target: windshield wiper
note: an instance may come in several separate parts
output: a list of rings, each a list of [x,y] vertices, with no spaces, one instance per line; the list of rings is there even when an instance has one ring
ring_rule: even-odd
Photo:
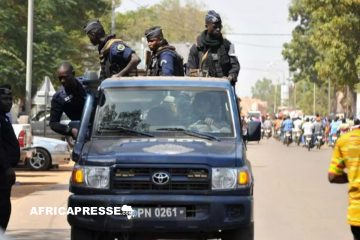
[[[188,130],[183,128],[157,128],[156,130],[162,131],[179,132],[183,133],[187,135],[201,138],[210,140],[221,141],[220,138],[217,137],[213,135],[200,132],[192,130]]]
[[[154,135],[147,133],[143,132],[128,128],[120,126],[110,126],[112,125],[104,127],[98,127],[100,128],[96,131],[102,133],[102,130],[114,130],[129,133],[139,135],[151,137],[154,137]]]

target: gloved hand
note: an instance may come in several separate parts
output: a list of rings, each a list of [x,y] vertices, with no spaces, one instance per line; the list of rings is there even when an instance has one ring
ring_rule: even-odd
[[[235,75],[231,74],[229,74],[229,76],[227,78],[230,82],[233,87],[237,81],[237,77]]]

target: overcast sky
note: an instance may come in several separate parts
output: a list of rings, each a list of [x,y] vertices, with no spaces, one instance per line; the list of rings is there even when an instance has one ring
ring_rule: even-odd
[[[218,12],[221,16],[224,24],[230,27],[229,33],[225,36],[235,44],[237,55],[241,65],[241,69],[236,87],[238,95],[242,97],[247,96],[251,96],[251,88],[257,80],[265,77],[282,82],[288,78],[288,67],[281,54],[282,46],[284,42],[289,42],[291,38],[291,31],[295,25],[288,21],[288,10],[291,0],[202,0],[201,2],[205,4],[209,10],[212,9]],[[148,6],[160,2],[160,0],[123,0],[121,6],[118,10],[122,12],[130,10],[135,10],[140,6]]]

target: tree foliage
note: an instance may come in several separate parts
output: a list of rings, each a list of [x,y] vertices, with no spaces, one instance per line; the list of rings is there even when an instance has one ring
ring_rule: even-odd
[[[163,1],[148,8],[142,7],[135,11],[131,11],[123,14],[121,13],[117,16],[116,23],[116,31],[125,39],[135,39],[140,40],[144,35],[144,30],[154,26],[161,26],[166,39],[173,42],[195,42],[196,37],[204,28],[204,17],[205,15],[204,6],[196,1],[188,2],[183,6],[181,5],[179,0],[163,0]]]
[[[274,104],[276,100],[276,106],[280,106],[280,85],[278,84],[276,85],[272,83],[272,80],[265,78],[261,79],[263,80],[257,80],[257,81],[254,86],[251,87],[252,97],[255,98],[259,99],[268,103],[268,112],[272,112],[274,109]]]
[[[343,89],[345,85],[353,89],[355,84],[359,82],[360,64],[360,46],[358,42],[360,38],[360,1],[356,0],[323,0],[319,1],[305,0],[293,0],[289,10],[291,20],[298,23],[292,33],[292,38],[291,42],[284,44],[283,55],[288,62],[295,82],[308,82],[305,84],[311,84],[311,82],[316,82],[318,88],[325,91],[328,81],[331,81],[332,86],[336,86],[335,90]]]
[[[90,1],[82,0],[36,0],[34,3],[34,21],[32,74],[33,86],[35,89],[42,81],[45,75],[52,76],[58,64],[64,60],[72,62],[76,67],[81,65],[81,58],[85,44],[77,39],[82,33],[83,24],[91,17],[98,16],[109,8],[109,1],[101,0],[94,0]],[[1,0],[0,19],[2,26],[0,30],[0,74],[1,76],[0,83],[9,83],[13,86],[15,99],[25,96],[27,26],[27,13],[28,1],[22,0]]]
[[[293,32],[293,36],[292,41],[284,45],[283,55],[288,61],[290,66],[290,70],[294,72],[295,81],[305,80],[318,82],[318,84],[325,82],[329,79],[335,84],[353,86],[358,82],[358,78],[360,67],[360,47],[358,43],[360,35],[360,2],[357,0],[324,0],[320,1],[304,0],[293,0],[290,10],[290,19],[298,23]]]
[[[34,5],[34,24],[32,74],[33,94],[43,80],[45,75],[52,77],[59,63],[63,61],[69,61],[74,65],[77,75],[81,75],[87,68],[96,69],[100,66],[97,51],[90,43],[82,28],[90,19],[100,19],[108,31],[110,29],[111,9],[112,0],[35,0]],[[166,38],[170,41],[187,41],[194,42],[197,34],[204,30],[204,13],[202,5],[194,2],[183,5],[177,0],[163,0],[163,2],[150,7],[124,13],[118,13],[116,17],[116,33],[125,40],[140,41],[145,29],[158,25],[162,26]],[[1,76],[0,83],[11,83],[15,98],[23,98],[25,94],[26,70],[27,14],[28,0],[1,0],[0,19],[2,26],[0,30],[0,72]],[[121,1],[117,0],[115,5],[119,5]],[[52,83],[59,84],[56,80]]]

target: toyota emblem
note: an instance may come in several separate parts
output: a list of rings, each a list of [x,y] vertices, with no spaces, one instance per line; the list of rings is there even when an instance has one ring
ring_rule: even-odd
[[[168,173],[164,172],[157,172],[152,175],[152,182],[155,184],[160,185],[164,185],[168,183],[170,179],[170,177]]]

